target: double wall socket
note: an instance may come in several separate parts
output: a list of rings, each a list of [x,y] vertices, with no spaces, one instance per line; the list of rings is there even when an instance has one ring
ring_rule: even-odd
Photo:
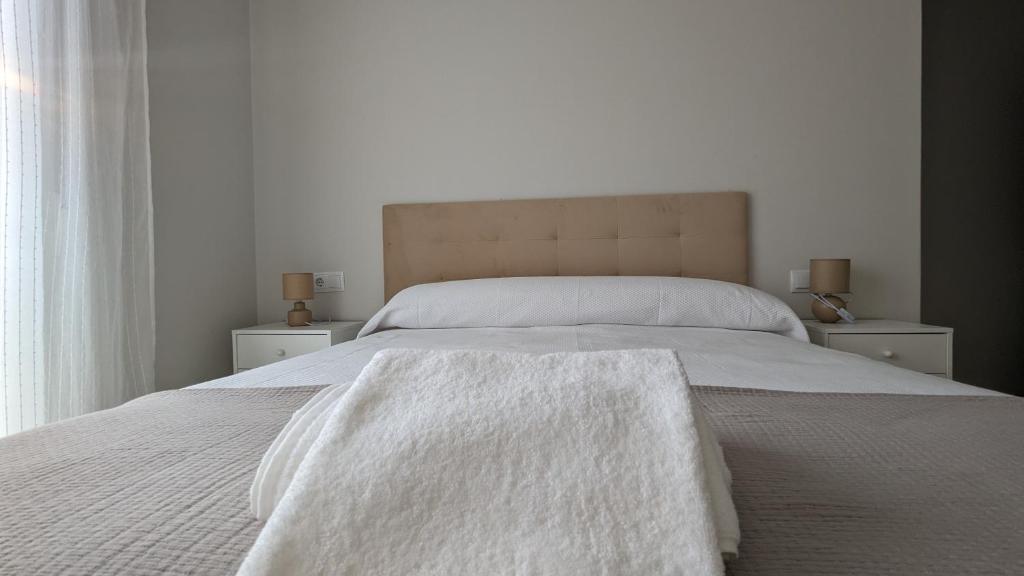
[[[790,282],[790,289],[791,293],[804,293],[809,292],[810,283],[809,270],[807,269],[803,269],[801,270],[790,270],[789,274]]]
[[[339,292],[344,292],[344,273],[340,271],[335,272],[328,272],[314,273],[314,289],[315,293]]]

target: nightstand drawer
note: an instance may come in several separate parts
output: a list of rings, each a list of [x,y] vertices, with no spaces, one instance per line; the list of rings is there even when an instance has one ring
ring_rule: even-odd
[[[828,336],[828,348],[850,352],[912,370],[928,373],[945,373],[947,368],[947,334],[878,334],[856,333],[833,333]]]
[[[257,368],[264,365],[326,348],[331,345],[330,335],[312,334],[240,334],[236,336],[237,354],[237,370]]]
[[[233,330],[232,337],[234,364],[234,372],[248,370],[304,354],[328,348],[336,344],[354,339],[365,323],[361,321],[337,321],[335,322],[320,322],[302,326],[290,326],[283,322],[273,323]]]

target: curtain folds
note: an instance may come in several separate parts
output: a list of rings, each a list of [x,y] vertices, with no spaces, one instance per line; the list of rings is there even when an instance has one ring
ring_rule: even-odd
[[[146,71],[145,4],[138,0],[35,0],[34,4],[36,36],[35,100],[38,111],[37,188],[21,187],[23,199],[35,194],[37,207],[33,271],[43,290],[31,313],[37,332],[34,337],[37,366],[33,375],[33,406],[47,422],[113,406],[153,390],[154,336],[152,222]],[[23,370],[18,382],[8,381],[6,364],[4,389],[27,388]],[[5,5],[27,0],[1,0]],[[19,308],[24,319],[26,306]]]

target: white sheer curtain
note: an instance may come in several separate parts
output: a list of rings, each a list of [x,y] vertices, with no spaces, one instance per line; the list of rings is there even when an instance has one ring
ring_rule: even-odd
[[[0,269],[0,328],[0,435],[27,429],[45,420],[45,395],[43,387],[43,339],[41,311],[44,297],[41,260],[43,253],[40,189],[40,138],[38,89],[35,80],[38,76],[36,3],[24,0],[0,0],[0,56],[3,66],[2,102],[0,106],[0,135],[4,139],[0,148],[0,255],[2,262]]]
[[[1,0],[3,8],[5,103],[15,98],[10,82],[13,61],[7,58],[9,19],[18,27],[18,46],[23,42],[29,56],[15,71],[31,87],[21,100],[15,117],[5,108],[5,145],[8,162],[0,165],[11,184],[4,187],[4,204],[19,207],[18,214],[8,208],[3,214],[4,242],[3,384],[0,399],[6,416],[0,434],[112,406],[153,390],[154,333],[152,267],[152,222],[145,47],[145,3],[139,0]],[[12,121],[20,126],[35,129],[11,131]],[[10,162],[13,153],[20,154],[21,164]]]

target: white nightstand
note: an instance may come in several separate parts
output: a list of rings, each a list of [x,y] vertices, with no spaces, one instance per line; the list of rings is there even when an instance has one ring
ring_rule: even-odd
[[[842,323],[826,324],[813,320],[803,320],[812,342],[824,347],[854,353],[915,371],[952,378],[952,353],[953,329],[908,322],[874,319],[859,320],[853,324]]]
[[[338,343],[354,339],[365,322],[360,321],[318,323],[310,326],[292,327],[283,322],[261,325],[232,331],[234,369],[235,373],[323,349]]]

